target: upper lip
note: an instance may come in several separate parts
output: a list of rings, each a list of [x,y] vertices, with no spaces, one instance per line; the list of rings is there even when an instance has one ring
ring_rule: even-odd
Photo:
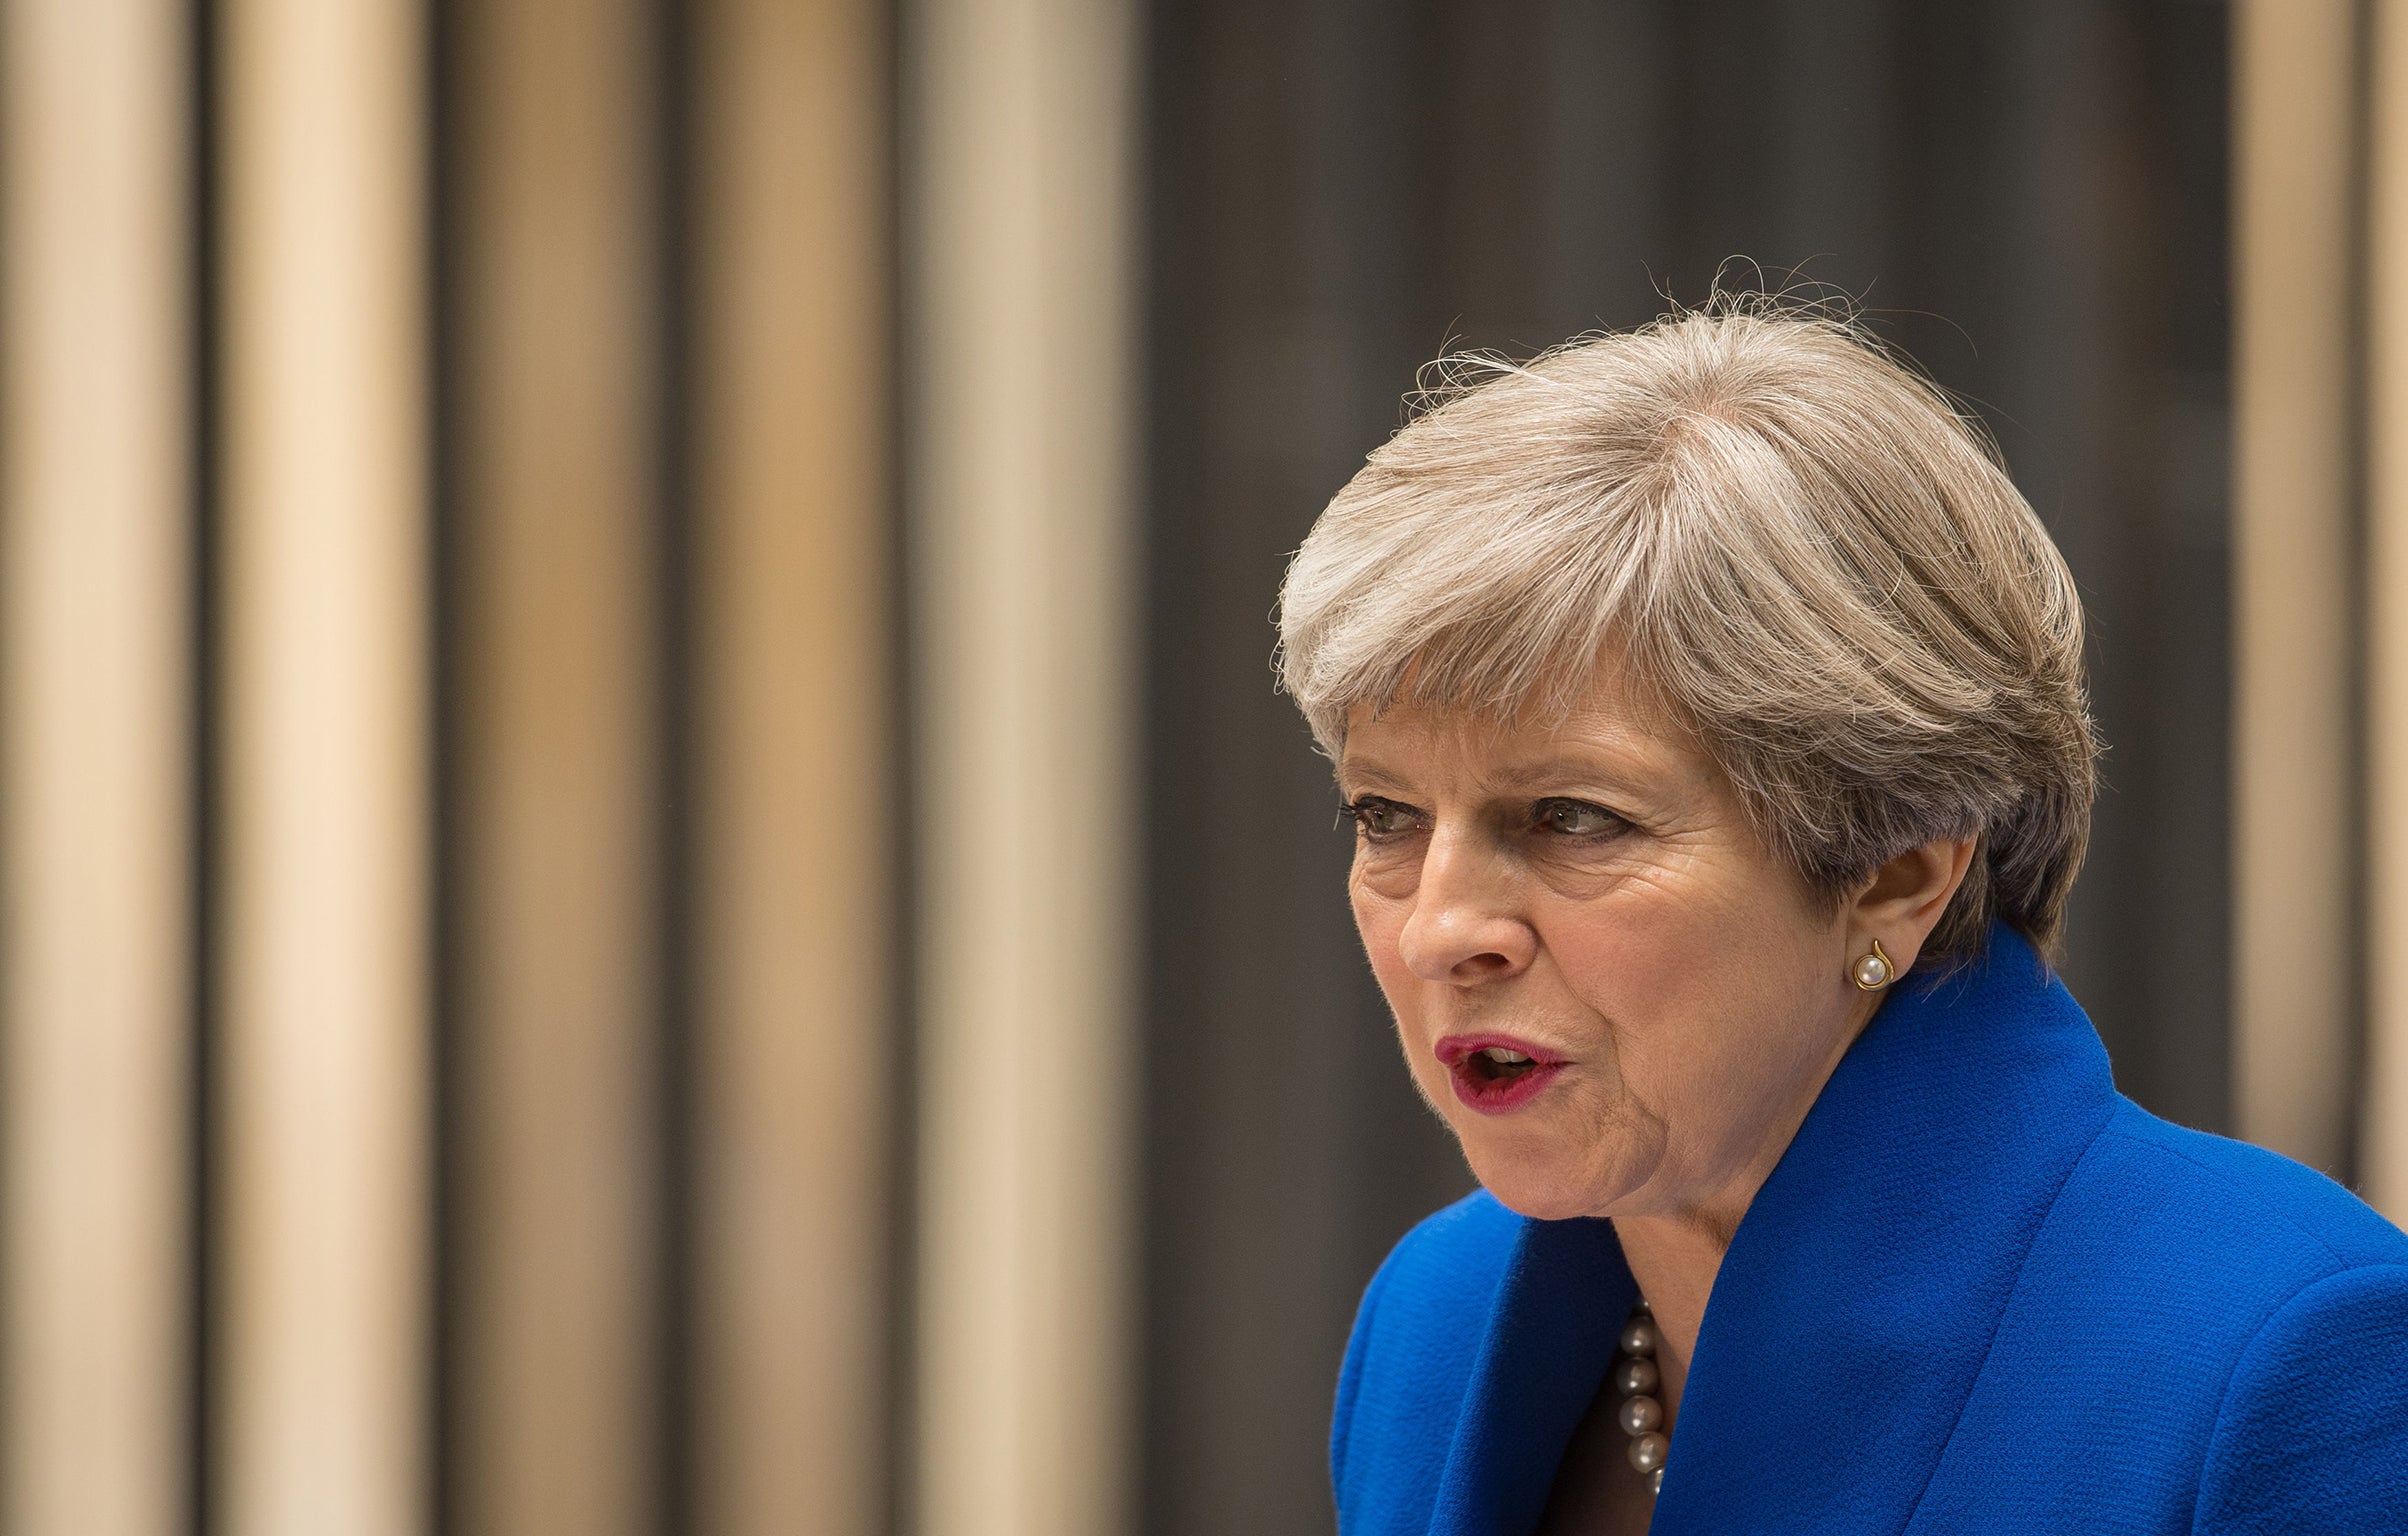
[[[1567,1061],[1567,1057],[1521,1038],[1501,1033],[1483,1032],[1448,1035],[1438,1040],[1434,1048],[1438,1060],[1451,1071],[1467,1058],[1480,1051],[1495,1049],[1512,1051],[1528,1057],[1538,1065],[1560,1065]]]

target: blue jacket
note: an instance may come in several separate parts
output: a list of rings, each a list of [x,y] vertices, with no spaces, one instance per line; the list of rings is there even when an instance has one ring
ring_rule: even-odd
[[[1868,1532],[2408,1532],[2408,1238],[2339,1186],[2272,1153],[2159,1121],[2118,1094],[2093,1026],[2020,938],[2000,929],[1978,967],[1901,984],[1842,1062],[1739,1227],[1717,1277],[1690,1368],[1652,1531],[1659,1533]],[[1537,1525],[1568,1436],[1598,1390],[1635,1289],[1608,1221],[1525,1221],[1479,1192],[1425,1221],[1399,1244],[1366,1291],[1342,1370],[1330,1451],[1343,1536],[1522,1536]]]

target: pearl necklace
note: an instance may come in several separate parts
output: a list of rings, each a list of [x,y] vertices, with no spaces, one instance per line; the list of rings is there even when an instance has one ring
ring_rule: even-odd
[[[1614,1389],[1624,1397],[1617,1420],[1631,1439],[1627,1449],[1631,1464],[1647,1478],[1651,1495],[1660,1494],[1669,1445],[1663,1406],[1655,1395],[1662,1376],[1655,1358],[1661,1338],[1646,1300],[1639,1298],[1619,1339],[1619,1348],[1611,1378]]]

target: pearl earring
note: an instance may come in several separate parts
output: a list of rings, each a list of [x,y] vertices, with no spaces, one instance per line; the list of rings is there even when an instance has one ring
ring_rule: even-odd
[[[1881,990],[1894,978],[1895,967],[1877,938],[1872,943],[1872,952],[1858,960],[1853,971],[1853,981],[1858,988],[1868,992]]]

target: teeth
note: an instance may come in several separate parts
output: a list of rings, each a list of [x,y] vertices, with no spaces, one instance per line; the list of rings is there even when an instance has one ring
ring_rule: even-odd
[[[1485,1048],[1482,1053],[1499,1064],[1511,1065],[1528,1063],[1531,1059],[1527,1054],[1500,1047]]]

